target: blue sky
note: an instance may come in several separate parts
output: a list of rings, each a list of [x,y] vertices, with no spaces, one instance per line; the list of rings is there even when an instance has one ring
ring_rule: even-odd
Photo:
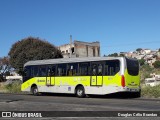
[[[85,42],[99,41],[101,45],[101,55],[108,54],[116,52],[133,51],[137,48],[145,48],[156,49],[160,48],[160,0],[0,0],[0,53],[0,57],[7,56],[9,51],[11,47],[16,41],[20,40],[29,36],[38,37],[44,39],[57,46],[60,45],[65,44],[69,42],[69,37],[71,34],[74,40],[87,41]]]

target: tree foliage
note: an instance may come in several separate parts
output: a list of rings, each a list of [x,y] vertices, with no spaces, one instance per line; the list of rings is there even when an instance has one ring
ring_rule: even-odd
[[[150,77],[150,74],[153,73],[154,73],[154,68],[148,65],[149,64],[145,64],[141,66],[140,69],[141,82],[143,83],[145,79],[146,78]]]
[[[141,66],[145,64],[145,60],[144,59],[140,59],[139,61],[140,65]]]
[[[30,37],[23,39],[13,44],[9,52],[10,60],[11,65],[21,74],[22,69],[24,64],[28,61],[33,60],[38,60],[49,59],[58,58],[62,58],[62,55],[60,51],[53,45],[46,41],[42,40],[38,38]]]
[[[0,81],[4,81],[6,79],[4,78],[6,75],[10,75],[11,66],[9,61],[9,57],[2,57],[4,58],[0,58]]]
[[[155,61],[153,64],[154,67],[156,68],[160,68],[160,61]]]
[[[125,55],[121,53],[119,56],[121,57],[125,57]]]
[[[110,57],[118,57],[118,53],[114,53],[112,54],[107,55]]]
[[[136,51],[139,52],[143,49],[141,48],[137,48]]]

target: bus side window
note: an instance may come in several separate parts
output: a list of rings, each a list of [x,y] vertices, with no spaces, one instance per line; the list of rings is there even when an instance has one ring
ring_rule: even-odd
[[[39,76],[43,77],[47,75],[46,73],[47,71],[46,70],[46,66],[40,66],[39,71]]]
[[[109,67],[106,63],[105,68],[105,75],[108,75],[109,71]]]
[[[47,73],[48,78],[50,75],[51,77],[51,68],[48,68]]]
[[[76,76],[78,72],[77,73],[78,69],[78,63],[74,63],[72,64],[68,64],[67,67],[67,75],[70,76]]]
[[[119,60],[107,60],[105,66],[105,75],[112,76],[118,73],[120,69],[120,64]]]
[[[97,61],[97,62],[92,63],[91,67],[92,65],[92,75],[95,76],[102,76],[103,74],[103,70],[104,62],[100,61],[102,62]]]
[[[47,74],[48,78],[50,76],[55,76],[56,68],[56,66],[49,65],[47,69]]]
[[[51,71],[51,76],[55,76],[56,70],[56,66],[52,66]]]
[[[39,73],[38,68],[38,66],[33,66],[32,71],[33,69],[33,77],[37,77],[38,75],[38,71]]]
[[[66,64],[59,64],[57,68],[57,75],[60,76],[66,76]]]
[[[32,67],[30,66],[26,66],[24,69],[24,70],[23,82],[24,82],[28,80],[28,79],[32,77],[31,70]]]
[[[103,67],[102,64],[99,64],[98,67],[98,75],[102,75],[103,71]]]
[[[62,74],[62,68],[58,67],[58,71],[57,69],[58,74],[56,75],[61,76]]]
[[[97,70],[96,72],[97,66],[95,65],[94,64],[92,70],[92,74],[93,76],[97,75]]]
[[[31,68],[32,67],[29,66],[25,67],[24,72],[25,73],[24,76],[26,77],[30,77],[31,75]]]
[[[79,63],[79,75],[85,76],[89,75],[89,71],[90,65],[89,63]]]

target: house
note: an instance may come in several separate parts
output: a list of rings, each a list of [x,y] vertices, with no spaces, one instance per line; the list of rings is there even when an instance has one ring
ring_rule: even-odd
[[[122,55],[127,57],[128,53],[129,52],[120,52],[119,55],[120,57]]]
[[[147,63],[152,67],[153,67],[153,63],[157,60],[155,59],[157,58],[151,57],[144,60],[146,60],[146,64]]]
[[[152,75],[151,73],[151,78],[146,78],[145,81],[145,85],[147,85],[152,86],[150,87],[156,86],[160,84],[160,75],[156,75],[154,72]]]
[[[69,44],[65,44],[58,47],[59,50],[61,51],[64,58],[68,58],[73,57],[71,58],[78,57],[99,57],[100,55],[100,43],[98,41],[94,42],[90,42],[76,41],[76,39],[73,43]]]
[[[144,55],[142,54],[138,54],[140,55],[135,55],[137,56],[133,57],[139,60],[144,58]]]
[[[139,52],[144,55],[151,53],[151,50],[149,49],[143,49]]]

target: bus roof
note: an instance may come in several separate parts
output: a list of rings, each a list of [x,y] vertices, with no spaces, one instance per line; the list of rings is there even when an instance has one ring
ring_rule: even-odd
[[[24,68],[25,66],[36,65],[41,65],[54,64],[69,63],[84,62],[94,61],[105,60],[112,60],[116,59],[120,60],[124,58],[125,57],[84,57],[82,58],[64,58],[52,59],[40,60],[28,61],[28,62],[24,64]]]

